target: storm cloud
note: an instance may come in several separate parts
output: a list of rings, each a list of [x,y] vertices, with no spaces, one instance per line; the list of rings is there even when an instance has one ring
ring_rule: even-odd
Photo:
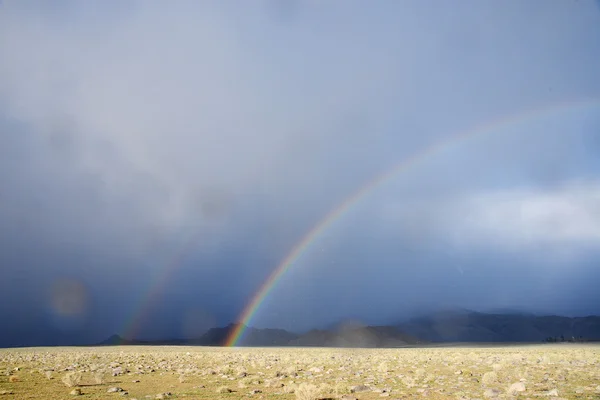
[[[126,331],[142,338],[196,336],[206,328],[233,322],[267,277],[303,236],[349,196],[394,166],[459,133],[517,115],[524,117],[451,145],[390,178],[367,195],[338,220],[300,257],[265,301],[253,324],[301,330],[349,317],[375,323],[394,322],[418,310],[448,307],[514,307],[573,315],[600,312],[597,290],[600,231],[600,99],[600,9],[595,1],[533,3],[464,1],[452,4],[425,1],[377,2],[260,1],[249,4],[238,2],[152,1],[56,2],[4,0],[0,4],[0,124],[0,317],[14,322],[0,337],[0,344],[41,343],[46,336],[88,342]]]

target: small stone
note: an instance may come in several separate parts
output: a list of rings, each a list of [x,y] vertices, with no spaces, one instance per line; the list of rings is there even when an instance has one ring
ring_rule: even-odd
[[[498,377],[496,372],[492,371],[490,371],[483,374],[482,379],[482,383],[485,385],[490,385],[495,383],[498,381]]]
[[[123,391],[119,394],[122,396],[124,396],[128,395],[128,392],[127,391]]]
[[[484,391],[483,396],[487,398],[491,398],[498,397],[500,393],[500,391],[496,389],[491,388]]]
[[[359,399],[353,396],[348,395],[344,395],[340,398],[343,400],[357,400]]]
[[[141,381],[139,380],[133,380],[132,383],[138,383]]]
[[[215,391],[218,393],[230,393],[233,391],[230,388],[226,387],[220,387]]]
[[[262,393],[262,391],[258,389],[253,389],[255,390],[251,390],[250,393],[251,395],[255,394]]]
[[[556,388],[544,393],[545,396],[549,396],[556,397],[559,395],[558,391]]]
[[[350,388],[351,393],[357,393],[362,392],[371,391],[371,389],[369,386],[363,385],[358,385]]]
[[[121,392],[125,391],[121,388],[119,387],[112,387],[107,390],[107,393],[112,393]]]
[[[81,389],[77,388],[73,389],[70,393],[70,395],[77,396],[82,395],[82,393]]]
[[[8,390],[1,390],[0,393],[0,395],[9,395],[13,394],[13,392]]]
[[[517,382],[515,383],[514,383],[508,388],[507,393],[510,395],[515,395],[526,390],[525,384],[521,382]]]

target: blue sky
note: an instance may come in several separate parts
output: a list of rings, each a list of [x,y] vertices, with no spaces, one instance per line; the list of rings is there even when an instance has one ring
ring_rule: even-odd
[[[254,324],[298,330],[325,325],[348,316],[372,323],[391,323],[418,311],[457,306],[473,308],[517,307],[535,311],[573,315],[599,313],[600,296],[592,283],[599,279],[600,205],[600,99],[600,36],[600,9],[595,1],[500,2],[384,1],[369,3],[354,1],[160,2],[156,1],[56,2],[4,0],[0,5],[0,257],[5,279],[0,280],[0,301],[20,306],[0,308],[0,317],[13,319],[15,325],[0,341],[0,346],[22,338],[68,334],[81,340],[96,340],[125,329],[166,265],[175,266],[135,333],[146,338],[192,336],[236,319],[254,292],[304,234],[347,197],[399,162],[472,127],[586,98],[588,104],[546,111],[455,144],[379,186],[327,231],[288,272],[257,314]]]

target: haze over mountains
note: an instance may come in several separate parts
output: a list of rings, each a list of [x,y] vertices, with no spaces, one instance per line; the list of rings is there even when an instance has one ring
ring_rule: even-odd
[[[359,347],[365,348],[418,346],[430,343],[486,343],[541,342],[553,338],[559,341],[572,339],[590,341],[600,340],[600,316],[574,317],[552,316],[537,316],[533,314],[516,312],[506,313],[484,313],[467,310],[453,310],[410,319],[394,326],[363,326],[356,324],[340,324],[327,329],[314,329],[302,334],[293,333],[282,329],[263,329],[248,327],[241,342],[241,346]],[[195,339],[176,339],[156,341],[145,341],[127,340],[115,335],[99,344],[105,345],[134,344],[221,346],[238,324],[231,324],[225,327],[210,329],[203,335]]]

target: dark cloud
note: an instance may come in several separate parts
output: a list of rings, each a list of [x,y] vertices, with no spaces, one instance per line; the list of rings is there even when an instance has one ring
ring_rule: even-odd
[[[556,3],[543,8],[510,2],[492,5],[475,2],[432,7],[422,2],[389,3],[366,8],[360,2],[268,1],[253,7],[205,3],[103,2],[100,6],[77,2],[3,2],[0,9],[0,140],[0,304],[0,317],[15,322],[0,338],[1,344],[86,342],[129,330],[144,338],[193,336],[210,326],[232,322],[277,265],[314,226],[352,194],[396,164],[461,131],[553,104],[600,96],[598,32],[600,14],[592,2]],[[589,284],[597,254],[589,250],[598,241],[597,192],[598,103],[537,115],[448,147],[379,186],[315,240],[290,269],[256,315],[256,325],[304,329],[346,317],[387,323],[415,311],[451,304],[466,306],[527,306],[570,313],[591,312],[598,299]],[[549,239],[557,250],[554,262],[543,256]],[[550,224],[555,236],[539,234],[542,224]],[[527,227],[532,237],[515,235],[515,227]],[[543,214],[521,213],[527,205]]]

